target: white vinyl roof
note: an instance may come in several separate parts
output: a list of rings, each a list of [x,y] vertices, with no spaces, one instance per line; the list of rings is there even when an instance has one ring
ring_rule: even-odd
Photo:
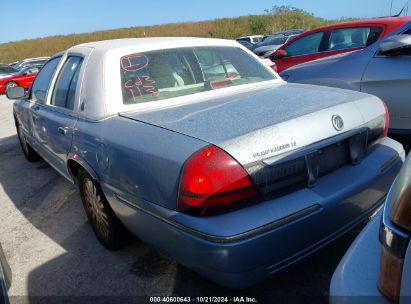
[[[176,47],[193,46],[238,46],[238,43],[234,40],[204,38],[184,37],[154,37],[152,38],[149,37],[145,38],[137,38],[117,39],[100,41],[81,44],[73,47],[69,50],[74,50],[77,48],[85,47],[90,48],[104,52],[112,51],[122,49],[126,49],[135,48],[148,50],[149,49],[163,49]]]

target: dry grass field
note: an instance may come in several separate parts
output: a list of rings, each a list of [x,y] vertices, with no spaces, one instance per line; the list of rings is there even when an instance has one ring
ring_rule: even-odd
[[[243,35],[260,34],[268,34],[274,32],[291,28],[301,28],[310,29],[330,23],[335,22],[335,20],[326,20],[316,17],[309,13],[302,10],[291,7],[281,6],[276,6],[261,15],[253,15],[234,18],[226,18],[207,21],[177,23],[160,25],[132,27],[86,33],[55,36],[11,42],[0,44],[0,62],[7,63],[31,57],[44,56],[48,56],[77,44],[94,41],[121,38],[142,37],[144,33],[152,37],[176,36],[199,37],[206,37],[232,39]]]

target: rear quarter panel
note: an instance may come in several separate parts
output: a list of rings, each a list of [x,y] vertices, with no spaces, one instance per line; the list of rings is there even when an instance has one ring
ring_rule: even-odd
[[[73,150],[80,155],[95,172],[104,188],[109,189],[115,194],[129,199],[136,202],[143,201],[157,204],[170,209],[175,209],[176,205],[180,174],[185,160],[198,149],[207,145],[205,142],[158,127],[118,116],[99,122],[90,122],[83,120],[79,120],[74,138]]]

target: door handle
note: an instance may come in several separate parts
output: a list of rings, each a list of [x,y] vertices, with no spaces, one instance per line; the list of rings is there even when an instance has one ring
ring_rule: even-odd
[[[67,128],[63,127],[59,127],[58,130],[59,133],[63,135],[66,135],[67,133]]]

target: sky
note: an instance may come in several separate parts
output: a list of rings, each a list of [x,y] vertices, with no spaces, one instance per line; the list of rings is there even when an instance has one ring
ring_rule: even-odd
[[[254,14],[260,14],[275,5],[289,5],[306,10],[316,16],[328,19],[337,19],[341,17],[371,17],[386,16],[390,14],[391,0],[291,0],[287,1],[259,0],[207,0],[203,1],[193,0],[133,0],[72,0],[68,1],[52,0],[20,0],[17,13],[2,12],[0,19],[0,43],[55,35],[87,32],[125,27],[171,23],[178,22],[207,20],[224,17],[233,17]],[[393,0],[393,6],[392,13],[398,13],[408,0]]]

